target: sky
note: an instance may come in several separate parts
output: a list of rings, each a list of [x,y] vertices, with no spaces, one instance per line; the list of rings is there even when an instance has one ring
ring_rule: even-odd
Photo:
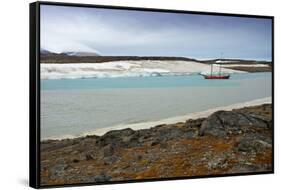
[[[95,52],[101,55],[140,56],[181,56],[199,59],[224,58],[231,58],[265,60],[271,61],[272,34],[271,19],[205,15],[142,11],[76,7],[45,5],[41,5],[40,25],[41,31],[41,48],[58,53],[69,51]]]

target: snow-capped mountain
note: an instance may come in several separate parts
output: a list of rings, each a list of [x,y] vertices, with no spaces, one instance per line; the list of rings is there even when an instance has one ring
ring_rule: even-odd
[[[98,56],[100,55],[95,52],[63,52],[63,53],[68,55],[71,56],[82,56],[80,57],[87,56]]]
[[[95,52],[90,52],[70,51],[65,52],[57,53],[41,48],[40,51],[41,55],[60,55],[75,56],[81,57],[92,56],[98,56],[100,55]]]

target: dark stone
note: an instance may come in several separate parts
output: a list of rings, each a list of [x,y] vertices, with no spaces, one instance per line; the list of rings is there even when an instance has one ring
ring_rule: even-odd
[[[138,161],[142,159],[142,155],[137,155],[137,159]]]
[[[255,172],[259,172],[272,171],[272,165],[270,164],[257,164],[253,165],[245,164],[238,164],[234,166],[229,172],[230,173],[244,173]]]
[[[92,158],[91,154],[86,154],[85,157],[87,161],[92,160],[93,160],[93,156]]]
[[[113,145],[109,145],[111,144],[108,145],[103,148],[103,156],[105,157],[112,156],[114,154],[114,150]]]
[[[113,130],[108,132],[104,135],[102,136],[103,138],[108,137],[116,138],[117,137],[127,136],[131,135],[135,133],[135,131],[130,128],[125,128],[127,129],[117,130]]]
[[[271,150],[272,146],[272,141],[270,137],[257,134],[253,133],[254,134],[249,134],[240,139],[236,146],[238,151],[250,153],[259,153],[263,152],[267,149],[270,148]]]
[[[186,121],[185,126],[187,128],[199,128],[204,120],[206,119],[204,118],[199,118],[197,119],[190,119]]]
[[[151,143],[151,146],[155,146],[159,144],[159,141],[155,141]]]
[[[135,131],[129,128],[125,128],[127,129],[117,130],[113,130],[108,132],[99,138],[98,142],[97,144],[102,147],[107,145],[110,144],[114,144],[116,146],[122,147],[126,147],[128,143],[129,142],[126,142],[128,137],[134,134],[135,132]]]
[[[79,160],[77,159],[73,159],[73,163],[79,163]]]
[[[108,175],[104,172],[103,172],[98,175],[94,177],[94,181],[97,182],[102,182],[109,181],[112,177]]]
[[[168,144],[164,142],[165,143],[161,143],[160,146],[161,149],[167,149],[168,148]]]
[[[205,120],[203,121],[201,126],[200,128],[199,135],[207,135],[205,134],[211,135],[222,138],[226,137],[233,134],[239,134],[246,130],[256,129],[258,128],[262,128],[264,129],[268,127],[268,125],[269,121],[261,116],[259,116],[249,113],[245,112],[233,111],[219,111],[214,113]]]
[[[114,155],[112,156],[106,157],[102,160],[104,160],[104,164],[106,165],[110,165],[113,164],[121,159],[119,156]]]
[[[159,128],[155,133],[155,137],[156,135],[159,139],[158,141],[161,143],[166,142],[170,140],[177,139],[181,138],[185,136],[184,129],[179,128],[175,127],[162,127],[164,128]]]
[[[218,169],[222,169],[227,168],[228,164],[228,163],[225,157],[217,157],[219,158],[215,158],[209,161],[208,164],[207,163],[209,169],[216,169],[214,170]]]
[[[123,146],[124,144],[125,146],[126,147],[134,147],[139,146],[141,145],[140,138],[139,134],[138,133],[134,133],[134,134],[128,136],[122,137]]]
[[[51,178],[52,179],[54,179],[59,178],[64,176],[62,175],[66,172],[65,171],[68,167],[68,165],[66,164],[58,164],[50,168]]]

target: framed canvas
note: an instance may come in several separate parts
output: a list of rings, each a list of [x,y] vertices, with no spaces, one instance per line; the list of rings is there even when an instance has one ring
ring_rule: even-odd
[[[46,2],[35,2],[30,4],[30,186],[36,188],[136,182],[261,174],[274,173],[274,48],[274,18],[269,16],[154,9],[64,3]]]

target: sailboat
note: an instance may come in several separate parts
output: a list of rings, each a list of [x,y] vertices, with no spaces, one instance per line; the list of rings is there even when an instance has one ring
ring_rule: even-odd
[[[213,62],[211,65],[211,72],[210,74],[206,74],[204,75],[203,73],[204,78],[207,79],[229,79],[230,77],[230,75],[228,74],[222,74],[221,71],[221,62],[219,65],[219,73],[213,73]]]
[[[222,74],[221,71],[221,65],[219,65],[219,73],[214,74],[213,71],[213,64],[211,64],[211,73],[209,74],[203,75],[205,79],[229,79],[230,77],[230,75],[228,74]]]

